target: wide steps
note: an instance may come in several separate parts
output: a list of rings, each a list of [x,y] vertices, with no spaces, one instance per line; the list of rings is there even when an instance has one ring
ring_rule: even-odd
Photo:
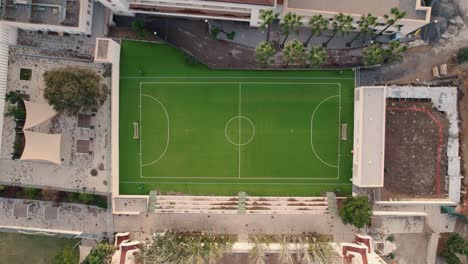
[[[157,196],[155,205],[150,212],[163,213],[202,213],[225,214],[329,214],[328,200],[324,197],[254,197],[246,196],[241,192],[239,197],[235,196],[191,196],[161,195]],[[150,201],[153,201],[152,196],[150,193]]]

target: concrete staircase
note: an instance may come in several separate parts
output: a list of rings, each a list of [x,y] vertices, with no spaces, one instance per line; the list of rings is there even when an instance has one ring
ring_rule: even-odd
[[[156,201],[154,210],[150,210],[150,212],[163,213],[208,213],[231,214],[329,214],[328,201],[326,197],[254,197],[239,195],[241,196],[175,196],[165,195],[163,196],[158,196]]]

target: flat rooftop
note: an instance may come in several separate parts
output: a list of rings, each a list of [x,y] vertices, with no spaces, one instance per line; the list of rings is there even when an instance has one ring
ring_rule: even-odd
[[[77,27],[79,23],[80,5],[80,0],[0,0],[0,20],[11,21],[26,23],[31,23]]]
[[[351,1],[333,0],[285,0],[285,5],[290,9],[302,9],[312,11],[314,10],[327,12],[338,13],[355,14],[359,15],[371,12],[373,15],[381,17],[385,14],[390,12],[390,8],[397,7],[407,12],[406,18],[409,19],[425,20],[427,11],[421,10],[416,10],[416,5],[419,0],[355,0]]]
[[[356,96],[355,109],[356,113],[355,120],[355,140],[355,154],[353,177],[357,186],[364,187],[372,187],[383,186],[383,172],[385,129],[385,118],[386,92],[385,87],[360,87],[355,91],[360,94]]]

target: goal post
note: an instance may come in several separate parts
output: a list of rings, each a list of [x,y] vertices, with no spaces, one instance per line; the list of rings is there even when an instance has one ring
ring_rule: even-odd
[[[134,129],[133,138],[135,139],[139,139],[140,137],[139,123],[137,122],[133,122],[133,131]]]

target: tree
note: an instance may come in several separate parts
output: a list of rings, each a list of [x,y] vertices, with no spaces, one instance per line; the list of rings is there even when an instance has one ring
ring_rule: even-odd
[[[385,14],[384,16],[385,22],[387,26],[383,29],[376,35],[374,37],[372,40],[376,40],[378,36],[382,35],[382,33],[386,31],[389,27],[393,26],[396,22],[400,20],[406,16],[406,11],[401,10],[396,7],[390,9],[390,15]],[[398,27],[400,31],[400,29],[402,28]]]
[[[460,264],[461,262],[459,258],[456,254],[458,254],[468,256],[468,242],[463,239],[459,234],[455,233],[449,235],[445,242],[444,248],[443,249],[440,253],[440,255],[444,260],[447,264]]]
[[[262,22],[260,27],[265,29],[266,28],[267,29],[267,33],[266,42],[269,42],[271,29],[273,23],[279,16],[280,15],[273,10],[269,9],[267,10],[260,10],[260,13],[259,18],[264,22]]]
[[[254,264],[266,264],[266,256],[267,244],[265,240],[263,238],[259,237],[255,237],[254,240],[254,245],[249,252],[249,263]]]
[[[47,71],[44,75],[44,79],[46,87],[44,91],[44,97],[54,108],[57,112],[63,112],[70,115],[75,115],[80,112],[85,111],[94,111],[104,103],[107,97],[107,86],[100,84],[100,76],[90,69],[77,68],[73,67],[68,67]]]
[[[313,66],[318,67],[327,60],[327,54],[326,50],[322,47],[314,47],[310,48],[307,55],[308,55],[308,58],[309,66]]]
[[[384,62],[384,52],[380,45],[375,43],[370,45],[363,49],[362,50],[363,63],[367,66],[369,65],[373,65],[380,64]]]
[[[297,63],[302,65],[305,64],[305,49],[303,45],[304,44],[297,40],[292,40],[287,43],[284,47],[283,52],[283,59],[285,63],[285,68],[291,63]]]
[[[67,245],[66,245],[61,252],[58,253],[54,258],[52,264],[73,264],[78,263],[79,259],[79,256],[77,250],[74,250],[71,246]]]
[[[270,65],[273,61],[273,59],[272,58],[276,51],[272,43],[264,41],[261,41],[255,50],[256,58],[260,63],[264,66]]]
[[[339,13],[339,14],[335,16],[333,23],[332,21],[333,33],[329,39],[324,43],[323,44],[324,47],[327,47],[330,41],[334,38],[337,33],[341,33],[343,37],[343,35],[350,32],[353,28],[352,24],[353,20],[353,18],[349,15],[344,15],[343,13]]]
[[[295,262],[292,252],[289,247],[289,242],[286,238],[286,236],[285,236],[281,239],[280,246],[280,250],[278,256],[278,260],[280,263],[287,264],[294,264]]]
[[[305,47],[307,47],[309,43],[313,36],[318,35],[320,35],[323,31],[327,30],[329,25],[329,21],[326,19],[320,14],[319,15],[315,15],[309,19],[308,24],[312,33],[310,35],[304,44]]]
[[[114,253],[115,249],[113,246],[107,243],[99,243],[92,249],[90,253],[84,260],[81,264],[109,264],[113,253]]]
[[[468,241],[465,241],[459,234],[455,233],[454,233],[449,236],[445,242],[446,248],[450,251],[459,254],[468,256]]]
[[[302,21],[303,17],[294,13],[290,12],[289,12],[283,17],[283,21],[280,24],[281,29],[283,34],[285,35],[284,39],[281,44],[281,47],[284,47],[285,43],[288,38],[290,34],[290,33],[295,32],[297,33],[298,29],[298,27],[302,25]]]
[[[350,42],[346,43],[346,47],[350,47],[355,40],[362,34],[367,35],[373,32],[373,27],[375,27],[377,23],[377,17],[373,16],[370,13],[366,15],[362,15],[359,21],[357,22],[359,26],[360,31]]]
[[[148,241],[147,245],[143,251],[143,256],[145,263],[205,263],[206,260],[209,264],[218,263],[223,254],[229,251],[232,244],[229,237],[221,236],[216,236],[208,234],[195,234],[172,231],[165,231],[153,234],[152,241]]]
[[[400,61],[401,61],[403,57],[402,54],[404,52],[407,50],[407,46],[402,46],[400,42],[395,40],[390,42],[389,42],[387,46],[387,49],[384,50],[384,58],[391,62]]]
[[[346,198],[343,202],[343,206],[339,209],[339,214],[344,224],[351,224],[359,228],[363,228],[365,225],[370,223],[372,212],[367,196],[359,196],[355,197],[350,197]]]

